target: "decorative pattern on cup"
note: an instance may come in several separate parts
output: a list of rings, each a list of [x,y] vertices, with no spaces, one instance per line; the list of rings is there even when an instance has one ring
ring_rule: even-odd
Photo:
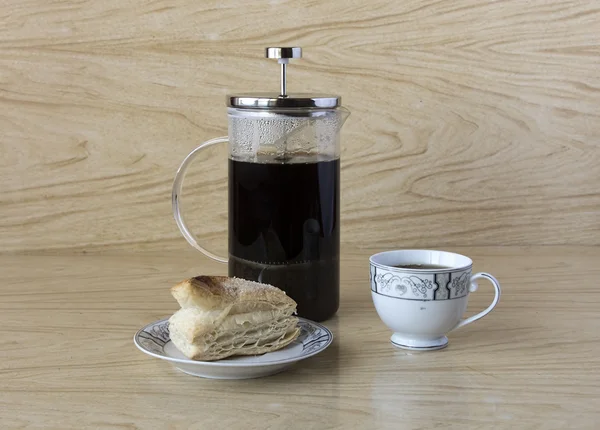
[[[371,290],[376,293],[391,297],[412,300],[446,300],[464,297],[468,295],[471,275],[471,269],[461,270],[450,272],[437,273],[415,272],[400,272],[396,270],[389,270],[371,265],[370,268]]]

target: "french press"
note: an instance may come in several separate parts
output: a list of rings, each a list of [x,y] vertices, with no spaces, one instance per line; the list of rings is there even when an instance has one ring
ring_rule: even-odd
[[[339,305],[340,201],[340,130],[350,112],[341,106],[341,97],[332,95],[304,94],[287,94],[287,67],[290,60],[302,57],[301,47],[287,48],[266,48],[266,57],[278,60],[281,70],[281,93],[227,95],[228,136],[210,140],[200,145],[185,158],[176,175],[172,193],[173,213],[179,229],[189,243],[209,257],[228,264],[229,275],[274,285],[283,290],[298,303],[298,315],[316,321],[322,321],[334,315]],[[229,182],[229,253],[228,257],[218,256],[201,246],[187,225],[180,209],[180,201],[185,172],[204,147],[224,142],[229,142],[228,178]]]

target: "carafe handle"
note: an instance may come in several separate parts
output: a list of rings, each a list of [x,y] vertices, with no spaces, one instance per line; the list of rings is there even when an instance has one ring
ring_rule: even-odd
[[[219,137],[206,141],[192,151],[183,161],[176,174],[172,190],[172,208],[175,220],[180,231],[189,244],[207,256],[217,261],[224,263],[228,263],[228,258],[219,256],[202,247],[195,236],[189,229],[185,221],[181,208],[181,195],[185,174],[189,166],[200,152],[204,148],[220,143],[228,142],[228,137]]]

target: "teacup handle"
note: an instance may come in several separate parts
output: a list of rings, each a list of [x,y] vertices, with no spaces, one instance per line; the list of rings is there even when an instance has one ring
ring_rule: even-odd
[[[462,319],[457,325],[454,329],[456,329],[464,326],[482,318],[492,311],[499,301],[501,294],[501,288],[499,283],[496,278],[491,275],[487,273],[477,273],[471,277],[470,283],[471,283],[469,291],[472,292],[476,291],[478,287],[476,280],[482,278],[487,280],[491,282],[495,289],[495,296],[491,304],[483,311],[466,319]]]
[[[180,201],[185,174],[187,169],[202,149],[215,144],[228,142],[228,137],[219,137],[207,141],[203,143],[191,152],[184,160],[177,171],[173,185],[172,192],[172,207],[175,220],[184,238],[195,248],[214,260],[224,263],[228,263],[228,259],[215,254],[209,251],[200,245],[195,235],[188,228],[181,210],[181,201]]]

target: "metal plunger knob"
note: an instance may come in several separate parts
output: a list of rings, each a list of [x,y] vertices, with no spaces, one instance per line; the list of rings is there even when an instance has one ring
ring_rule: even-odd
[[[287,65],[290,59],[301,58],[302,56],[302,49],[299,47],[270,47],[265,49],[265,54],[266,58],[277,59],[281,67],[281,92],[280,97],[287,97]]]

